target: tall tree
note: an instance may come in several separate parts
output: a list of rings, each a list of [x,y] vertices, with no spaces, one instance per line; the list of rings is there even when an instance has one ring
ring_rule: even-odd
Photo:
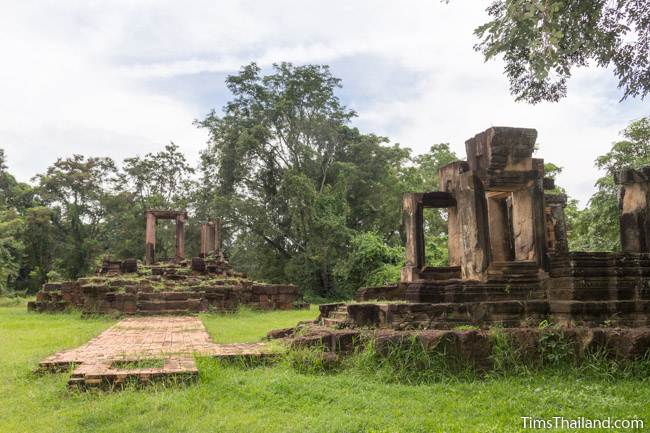
[[[209,146],[202,154],[203,194],[205,211],[225,217],[233,234],[233,257],[240,267],[261,278],[293,280],[323,295],[331,295],[336,289],[332,273],[335,263],[344,256],[348,242],[356,230],[377,230],[388,240],[399,225],[399,168],[408,160],[409,152],[396,146],[385,146],[385,138],[361,133],[348,125],[355,113],[342,105],[335,93],[340,84],[326,66],[307,65],[298,67],[285,63],[274,65],[272,74],[264,75],[254,63],[244,67],[239,74],[228,77],[226,83],[233,95],[220,116],[214,111],[197,124],[210,132]],[[210,197],[210,191],[218,192]]]
[[[587,66],[592,62],[601,67],[612,67],[623,91],[623,98],[640,96],[645,97],[650,90],[650,8],[646,0],[496,0],[486,9],[492,20],[474,30],[480,41],[475,48],[483,53],[486,60],[502,55],[505,62],[505,74],[509,78],[511,91],[518,101],[533,103],[544,101],[557,101],[566,96],[567,82],[575,68]]]
[[[192,202],[195,187],[193,177],[195,171],[177,145],[172,142],[157,152],[125,159],[117,181],[116,194],[105,197],[104,205],[106,210],[106,227],[113,235],[106,240],[108,250],[117,257],[142,257],[145,225],[143,215],[144,210],[155,208],[170,209],[187,209]],[[160,224],[157,230],[157,256],[162,257],[170,257],[174,251],[173,236],[174,227],[170,224]]]
[[[24,252],[24,244],[19,240],[24,230],[24,219],[19,216],[13,209],[4,208],[0,208],[0,294],[6,292],[19,275],[22,260]]]
[[[114,162],[108,158],[86,158],[80,155],[75,155],[71,158],[59,159],[42,174],[37,175],[39,196],[54,211],[53,222],[57,229],[62,269],[68,277],[79,277],[89,270],[92,264],[91,260],[99,251],[104,208],[102,202],[109,190],[116,172]]]
[[[572,210],[569,214],[570,231],[569,232],[571,248],[576,250],[611,251],[620,249],[619,228],[618,187],[615,183],[615,174],[625,167],[637,168],[650,165],[650,117],[645,117],[631,123],[622,133],[624,139],[614,143],[610,151],[596,159],[596,166],[600,169],[605,171],[605,175],[596,182],[597,190],[584,210]]]
[[[125,159],[122,171],[120,175],[120,189],[132,192],[143,207],[160,207],[179,206],[186,207],[190,199],[190,195],[193,185],[192,176],[195,170],[187,161],[186,157],[175,143],[171,142],[161,151],[154,153],[148,153],[143,157],[138,156]]]

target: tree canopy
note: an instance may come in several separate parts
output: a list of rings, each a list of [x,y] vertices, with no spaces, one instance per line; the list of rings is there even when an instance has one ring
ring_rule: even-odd
[[[595,159],[595,166],[604,171],[604,175],[598,179],[595,185],[597,189],[584,210],[578,210],[574,207],[569,209],[570,233],[570,249],[585,251],[614,251],[620,249],[619,226],[618,188],[615,182],[615,174],[625,167],[639,168],[650,165],[650,116],[632,122],[622,133],[624,139],[613,143],[611,150]]]
[[[410,187],[420,187],[410,182],[414,165],[423,169],[426,163],[413,160],[408,149],[389,144],[386,138],[361,132],[349,124],[357,114],[342,105],[335,93],[340,84],[327,67],[310,65],[297,67],[287,63],[274,65],[272,74],[264,75],[256,64],[247,65],[237,74],[227,78],[227,85],[234,97],[225,105],[221,117],[215,110],[197,124],[210,132],[209,146],[202,154],[203,197],[209,197],[211,190],[220,192],[204,204],[228,221],[232,237],[238,239],[233,249],[234,256],[249,273],[266,279],[289,280],[310,288],[320,296],[333,296],[346,285],[340,271],[334,276],[337,263],[345,259],[349,246],[360,234],[371,233],[378,239],[396,246],[400,244],[401,194]]]
[[[566,96],[567,82],[575,68],[595,64],[602,67],[611,67],[618,80],[623,93],[622,99],[639,96],[643,99],[650,90],[650,8],[647,1],[637,0],[543,0],[496,0],[486,9],[492,20],[476,28],[475,33],[480,40],[475,47],[488,60],[501,55],[505,62],[505,73],[510,82],[510,89],[516,100],[537,103],[541,101],[557,101]]]

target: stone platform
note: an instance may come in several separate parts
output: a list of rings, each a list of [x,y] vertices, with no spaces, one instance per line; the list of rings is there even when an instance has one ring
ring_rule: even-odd
[[[38,312],[55,312],[73,308],[78,309],[87,314],[136,314],[140,315],[187,314],[205,311],[224,312],[234,311],[241,307],[264,310],[301,308],[306,306],[298,287],[288,284],[268,284],[252,281],[241,276],[222,274],[204,270],[195,270],[189,267],[170,264],[143,267],[132,273],[104,274],[58,283],[45,283],[36,296],[36,301],[28,303],[28,310]]]
[[[518,327],[535,326],[544,320],[568,327],[595,327],[606,326],[629,327],[650,327],[650,253],[622,253],[569,252],[559,255],[549,255],[549,272],[541,272],[533,262],[495,262],[488,268],[486,281],[466,280],[455,278],[408,282],[382,287],[362,288],[357,293],[356,299],[361,304],[338,305],[333,309],[326,305],[321,308],[321,315],[324,325],[405,329],[451,329],[458,325]]]
[[[219,358],[230,358],[234,357],[255,358],[272,356],[274,353],[266,343],[234,344],[214,344],[201,321],[195,317],[151,317],[127,318],[114,325],[84,345],[77,348],[59,352],[43,360],[39,365],[41,370],[47,372],[62,372],[74,368],[69,382],[69,386],[90,387],[115,387],[132,380],[142,383],[161,378],[184,380],[190,380],[199,376],[194,360],[195,355]]]
[[[518,328],[468,329],[436,330],[432,329],[418,330],[400,330],[362,327],[337,329],[317,323],[311,323],[269,332],[268,337],[282,339],[290,346],[296,348],[310,347],[317,348],[330,355],[350,355],[372,343],[374,350],[381,356],[388,354],[393,349],[403,346],[407,349],[416,341],[428,352],[441,354],[447,362],[484,371],[492,370],[495,366],[496,349],[501,340],[500,351],[509,346],[512,350],[511,355],[532,367],[543,363],[547,352],[555,351],[560,344],[565,351],[562,355],[577,361],[596,354],[620,361],[631,361],[643,359],[650,353],[650,328],[564,328],[555,326]]]

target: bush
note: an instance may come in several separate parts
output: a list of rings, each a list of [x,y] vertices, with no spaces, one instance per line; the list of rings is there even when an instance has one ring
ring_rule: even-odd
[[[333,270],[340,291],[350,295],[354,293],[358,288],[365,286],[381,285],[399,281],[399,270],[403,265],[404,249],[400,247],[393,247],[387,244],[376,233],[367,232],[354,235],[350,243],[349,251],[346,258],[338,263]]]

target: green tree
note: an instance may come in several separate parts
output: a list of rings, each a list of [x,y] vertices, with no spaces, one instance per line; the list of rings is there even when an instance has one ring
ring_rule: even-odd
[[[582,210],[568,209],[570,247],[575,250],[598,251],[612,251],[620,249],[619,228],[618,188],[615,182],[615,176],[622,168],[627,167],[639,168],[650,164],[650,116],[632,122],[622,133],[624,139],[614,143],[610,151],[596,159],[596,166],[600,169],[605,171],[605,175],[596,181],[597,191],[591,198],[586,208]]]
[[[116,193],[104,197],[105,219],[106,228],[105,233],[110,234],[105,239],[105,249],[118,258],[142,257],[145,226],[144,211],[148,209],[188,209],[193,199],[195,184],[193,178],[195,171],[177,145],[172,142],[161,151],[124,159],[123,166],[117,177],[116,186]],[[173,224],[160,223],[157,229],[157,257],[172,257],[174,250],[174,229]],[[196,231],[196,227],[189,227],[186,229]],[[188,248],[189,252],[197,248]]]
[[[38,194],[43,201],[53,212],[52,221],[56,228],[58,249],[57,255],[60,259],[60,267],[68,277],[76,278],[85,274],[90,268],[94,258],[101,252],[100,238],[105,210],[102,204],[104,197],[108,194],[116,172],[114,162],[108,158],[86,158],[80,155],[75,155],[71,158],[59,159],[43,173],[34,177],[38,182]]]
[[[0,148],[0,291],[6,291],[10,289],[15,289],[18,282],[30,280],[30,273],[35,266],[31,259],[31,246],[28,239],[37,236],[37,232],[32,232],[28,222],[28,216],[30,212],[30,207],[34,205],[34,191],[30,185],[19,182],[8,171],[7,161],[4,150]],[[40,284],[43,280],[37,280],[36,285]]]
[[[5,208],[4,210],[0,209],[0,294],[6,293],[14,281],[19,275],[24,248],[24,244],[20,241],[20,237],[24,229],[24,220],[14,210]]]
[[[54,263],[55,253],[59,247],[57,244],[57,230],[52,221],[54,214],[52,210],[45,206],[39,206],[35,203],[34,207],[27,208],[24,218],[24,224],[25,228],[21,238],[24,245],[24,260],[22,274],[26,288],[30,291],[34,291],[38,289],[42,283],[46,281],[48,273],[54,269]]]
[[[243,67],[239,74],[227,78],[227,85],[234,97],[224,108],[222,117],[213,111],[197,125],[208,129],[210,136],[208,147],[201,155],[202,188],[198,190],[197,211],[222,217],[227,221],[234,262],[257,278],[294,281],[322,296],[330,296],[338,290],[332,271],[345,256],[349,241],[358,232],[375,231],[386,241],[398,242],[401,195],[401,167],[409,162],[409,151],[398,146],[387,146],[385,138],[362,133],[348,125],[356,114],[342,105],[335,93],[340,84],[326,66],[307,65],[298,67],[284,63],[274,66],[272,74],[262,75],[260,68],[253,64]]]
[[[566,96],[567,82],[575,68],[587,66],[592,62],[601,67],[612,67],[623,91],[623,98],[640,96],[645,97],[650,90],[650,9],[645,1],[633,0],[574,0],[570,1],[552,0],[494,0],[486,10],[492,19],[474,30],[480,41],[475,48],[483,53],[486,60],[502,55],[505,65],[505,73],[509,80],[511,92],[517,100],[532,103],[543,101],[557,101]]]
[[[148,153],[143,157],[138,156],[125,159],[119,178],[121,191],[130,191],[141,204],[141,208],[150,207],[164,207],[178,206],[187,207],[193,186],[192,176],[195,171],[177,145],[172,142],[162,150],[156,153]]]
[[[365,286],[374,286],[397,282],[400,277],[400,270],[404,263],[404,248],[400,246],[389,246],[380,235],[370,232],[361,232],[351,238],[346,259],[338,262],[335,269],[335,274],[344,293],[353,293],[359,288]]]

